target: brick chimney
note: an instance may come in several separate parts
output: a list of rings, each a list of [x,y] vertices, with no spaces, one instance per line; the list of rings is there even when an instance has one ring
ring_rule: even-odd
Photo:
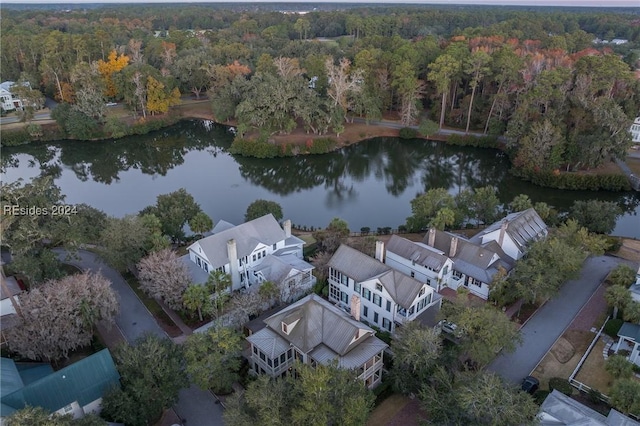
[[[376,241],[375,256],[376,259],[381,262],[384,263],[384,242],[380,241]]]
[[[435,243],[436,229],[434,228],[430,228],[428,232],[428,245],[432,247],[435,247]]]
[[[237,252],[237,247],[236,243],[234,239],[227,240],[227,253],[229,261],[230,269],[230,274],[232,286],[232,290],[236,290],[240,289],[241,285],[240,279],[239,266]]]
[[[361,301],[359,296],[355,294],[354,293],[351,297],[350,302],[350,308],[352,317],[357,321],[359,321],[360,317]]]
[[[451,240],[450,244],[449,257],[453,257],[455,256],[457,252],[458,238],[456,237],[452,237]]]
[[[283,226],[285,234],[286,239],[287,238],[291,237],[291,229],[292,225],[291,220],[288,219],[284,221]]]

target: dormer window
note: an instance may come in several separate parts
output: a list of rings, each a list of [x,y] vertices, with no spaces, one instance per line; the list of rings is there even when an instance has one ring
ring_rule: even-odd
[[[419,293],[419,297],[423,295],[424,295],[425,291],[425,290],[424,286],[420,291]]]
[[[283,322],[281,323],[282,327],[282,331],[286,334],[288,335],[289,333],[288,329],[288,325],[285,323]]]
[[[376,291],[382,292],[383,289],[381,284],[377,283],[376,284]]]

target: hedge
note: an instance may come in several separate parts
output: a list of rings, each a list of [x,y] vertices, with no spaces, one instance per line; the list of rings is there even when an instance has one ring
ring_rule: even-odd
[[[615,318],[617,319],[609,319],[605,325],[603,330],[605,334],[606,334],[611,337],[616,338],[617,338],[617,334],[624,322],[622,319]]]
[[[549,390],[551,391],[555,389],[569,396],[573,393],[573,388],[568,380],[562,378],[554,377],[549,380]]]
[[[405,127],[400,129],[399,133],[399,137],[402,139],[414,139],[418,137],[418,131],[412,128],[408,127]]]
[[[22,145],[37,141],[52,141],[64,139],[64,135],[60,130],[58,126],[48,126],[42,129],[41,135],[37,136],[32,136],[27,129],[28,125],[20,129],[10,130],[2,130],[0,133],[0,146],[5,146],[5,147]]]
[[[447,144],[459,146],[468,146],[486,148],[499,148],[502,146],[497,137],[493,136],[480,136],[452,134],[447,137],[446,142]]]
[[[619,174],[581,174],[573,172],[562,172],[544,171],[538,172],[522,169],[513,168],[509,171],[516,176],[540,186],[548,187],[566,190],[589,190],[596,191],[600,190],[613,191],[627,191],[631,190],[631,186],[626,176]]]

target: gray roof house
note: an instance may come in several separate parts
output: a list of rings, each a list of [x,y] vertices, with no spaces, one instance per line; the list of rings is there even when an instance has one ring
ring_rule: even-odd
[[[532,242],[546,237],[548,231],[548,227],[542,219],[532,207],[523,211],[511,213],[501,220],[492,224],[469,240],[474,243],[483,246],[494,240],[501,247],[505,254],[516,260],[522,257],[526,251],[528,245]]]
[[[540,426],[559,426],[563,425],[570,426],[640,426],[640,423],[628,417],[617,411],[612,409],[606,417],[603,415],[554,389],[547,397],[541,405],[538,416]]]
[[[271,214],[270,214],[236,226],[224,221],[218,222],[210,235],[197,241],[187,248],[189,253],[181,258],[190,271],[194,283],[205,283],[210,273],[217,270],[225,273],[231,276],[233,290],[247,289],[251,286],[269,280],[281,284],[296,277],[298,287],[310,288],[316,280],[311,273],[313,266],[302,260],[304,241],[291,234],[291,221],[284,221],[284,229]]]
[[[247,338],[251,346],[249,361],[254,374],[267,374],[273,377],[283,376],[292,369],[296,360],[314,367],[319,364],[335,363],[338,367],[355,370],[369,388],[377,386],[381,380],[383,354],[388,345],[376,337],[373,329],[352,318],[343,311],[315,294],[311,294],[263,320],[264,328],[256,331]]]
[[[636,365],[640,366],[640,324],[636,324],[625,322],[619,330],[617,334],[619,338],[614,350],[616,354],[621,350],[629,351],[628,360]]]
[[[384,258],[384,244],[378,240],[376,250],[376,259],[344,244],[340,246],[329,261],[329,300],[350,314],[355,318],[393,333],[396,326],[417,319],[427,323],[435,319],[435,313],[440,309],[442,297],[428,284],[383,262]]]

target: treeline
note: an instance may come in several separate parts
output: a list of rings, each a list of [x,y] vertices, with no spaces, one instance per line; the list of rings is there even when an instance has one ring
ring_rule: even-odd
[[[373,120],[394,115],[405,125],[426,121],[492,135],[506,134],[515,165],[531,174],[596,167],[614,156],[623,156],[631,141],[628,129],[640,106],[640,85],[631,72],[636,60],[631,48],[638,42],[638,27],[633,24],[635,15],[608,13],[541,13],[494,9],[455,10],[432,8],[368,8],[343,11],[314,12],[303,15],[256,11],[237,12],[196,6],[177,9],[144,6],[46,14],[36,11],[8,11],[0,25],[3,33],[2,80],[27,81],[65,105],[55,116],[66,136],[85,140],[96,135],[123,136],[122,123],[106,114],[105,102],[123,102],[136,118],[166,114],[184,92],[197,98],[208,93],[217,121],[237,121],[239,133],[258,132],[264,142],[273,134],[287,133],[301,126],[309,133],[321,135],[331,132],[339,136],[354,115]],[[628,37],[625,57],[609,47],[591,44],[595,37]],[[317,40],[318,36],[335,38]]]

